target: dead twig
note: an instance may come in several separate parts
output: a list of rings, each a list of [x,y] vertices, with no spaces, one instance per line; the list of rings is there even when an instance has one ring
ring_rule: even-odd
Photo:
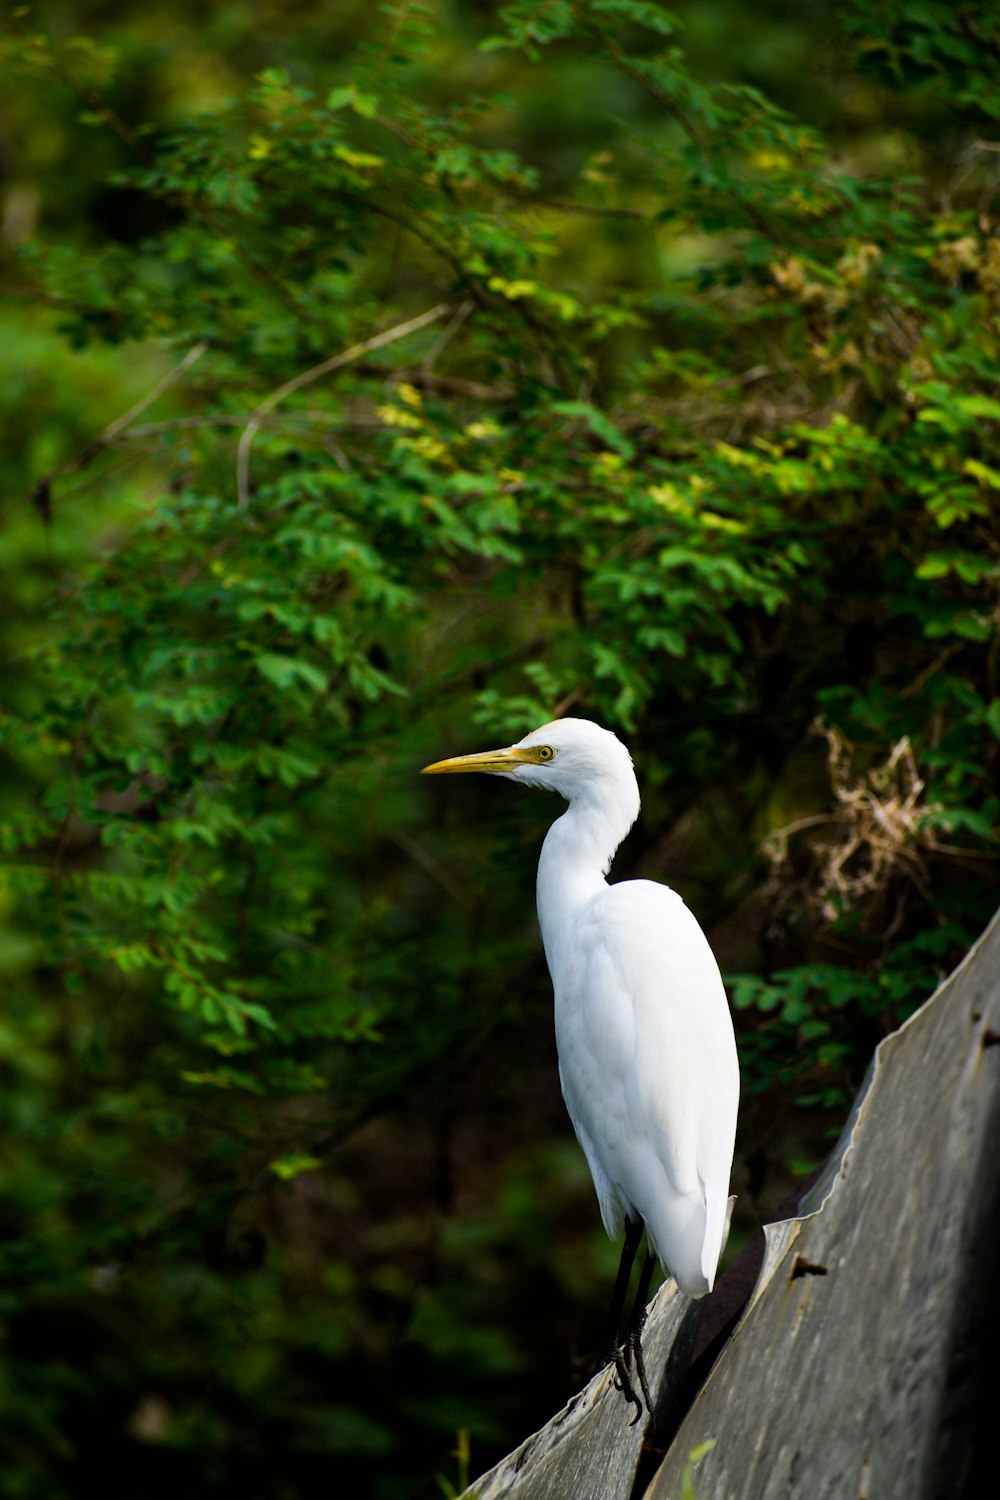
[[[827,826],[829,834],[810,843],[811,870],[805,883],[805,899],[825,922],[830,922],[859,902],[884,893],[894,875],[903,874],[920,889],[925,889],[923,855],[941,849],[926,823],[930,815],[940,811],[940,806],[922,801],[925,785],[919,774],[909,737],[904,736],[893,746],[885,762],[859,777],[851,771],[851,743],[835,728],[817,720],[812,731],[827,740],[827,763],[835,805],[830,811],[803,817],[769,835],[763,847],[772,864],[769,886],[772,893],[787,892],[790,858],[789,845],[794,835],[812,827]]]
[[[440,353],[455,336],[462,324],[475,309],[476,304],[471,298],[467,298],[458,307],[422,361],[422,369],[426,372],[431,371]]]
[[[361,358],[371,351],[406,337],[448,314],[452,310],[450,304],[442,303],[407,322],[383,331],[299,374],[270,393],[255,409],[248,420],[240,439],[237,456],[237,491],[239,508],[244,511],[249,504],[250,460],[253,441],[265,417],[285,398],[309,384]]]
[[[180,362],[170,370],[135,404],[112,422],[80,452],[44,475],[36,483],[29,498],[46,520],[51,518],[51,485],[57,478],[87,467],[103,450],[112,445],[139,415],[144,411],[177,379],[200,359],[208,347],[207,342],[201,341],[192,347]]]

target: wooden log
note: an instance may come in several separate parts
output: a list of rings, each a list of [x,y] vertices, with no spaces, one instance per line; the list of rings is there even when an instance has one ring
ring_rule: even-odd
[[[1000,931],[998,917],[952,976],[911,1019],[880,1045],[843,1136],[797,1218],[768,1227],[765,1261],[753,1296],[733,1338],[698,1396],[646,1494],[649,1500],[677,1500],[689,1455],[711,1439],[715,1444],[694,1467],[693,1488],[698,1500],[862,1500],[953,1500],[993,1492],[980,1488],[997,1331],[997,1252],[1000,1242]]]
[[[905,1025],[880,1044],[841,1139],[796,1217],[767,1226],[764,1264],[738,1328],[695,1399],[646,1492],[646,1500],[803,1500],[973,1500],[984,1492],[993,1357],[1000,1333],[997,1251],[1000,1245],[1000,915],[951,977]],[[470,1488],[469,1500],[628,1500],[645,1440],[656,1444],[647,1419],[630,1428],[630,1412],[606,1369],[554,1419]],[[700,1311],[668,1281],[654,1300],[643,1344],[661,1430],[674,1428],[668,1407],[680,1397]]]
[[[614,1368],[610,1366],[595,1375],[581,1393],[543,1427],[466,1491],[467,1500],[556,1500],[563,1496],[577,1500],[627,1500],[632,1491],[642,1446],[649,1434],[650,1421],[647,1412],[632,1426],[634,1411],[614,1384]],[[653,1302],[643,1335],[646,1367],[655,1407],[666,1398],[666,1392],[683,1378],[694,1342],[699,1310],[671,1281],[663,1285]]]

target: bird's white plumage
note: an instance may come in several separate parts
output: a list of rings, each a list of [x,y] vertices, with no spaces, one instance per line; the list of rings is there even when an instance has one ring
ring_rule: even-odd
[[[685,1290],[696,1297],[710,1290],[721,1250],[732,1155],[738,1087],[732,1031],[717,965],[693,916],[673,891],[645,880],[606,887],[558,928],[550,941],[560,1075],[568,1110],[590,1165],[606,1230],[616,1237],[625,1216],[644,1221],[652,1248]]]
[[[548,831],[539,862],[537,886],[538,914],[554,990],[556,1035],[561,1084],[570,1117],[589,1164],[607,1233],[617,1237],[625,1217],[644,1223],[650,1246],[684,1291],[696,1298],[711,1290],[723,1244],[739,1090],[738,1066],[731,1018],[718,966],[699,924],[678,895],[664,885],[642,879],[609,885],[605,878],[614,852],[638,815],[639,793],[629,753],[613,734],[588,721],[567,719],[543,726],[507,750],[437,764],[432,770],[486,770],[561,793],[570,804]]]

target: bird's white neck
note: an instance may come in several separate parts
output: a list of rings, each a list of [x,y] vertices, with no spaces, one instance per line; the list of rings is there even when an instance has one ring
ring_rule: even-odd
[[[550,971],[555,979],[554,958],[561,939],[576,912],[606,884],[605,878],[616,850],[637,818],[639,807],[638,787],[630,766],[627,775],[623,773],[610,784],[604,784],[574,798],[564,814],[552,824],[543,843],[537,873],[537,910]]]

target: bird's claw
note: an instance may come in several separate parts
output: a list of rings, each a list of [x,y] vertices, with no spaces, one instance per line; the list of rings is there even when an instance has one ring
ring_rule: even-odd
[[[641,1327],[634,1335],[635,1366],[647,1411],[652,1415],[653,1411],[653,1406],[647,1380],[640,1337]]]
[[[636,1410],[629,1424],[634,1426],[643,1413],[643,1402],[648,1413],[652,1416],[653,1406],[646,1373],[641,1343],[641,1325],[637,1328],[629,1331],[621,1344],[614,1349],[612,1356],[615,1370],[614,1388],[622,1393],[628,1403],[635,1406]],[[633,1355],[635,1362],[635,1372],[643,1399],[637,1395],[633,1381]]]
[[[634,1405],[636,1409],[629,1425],[633,1427],[643,1414],[643,1405],[634,1388],[631,1377],[631,1361],[632,1351],[629,1342],[615,1350],[614,1361],[616,1374],[613,1382],[615,1389],[621,1391],[629,1405]],[[640,1376],[640,1381],[647,1404],[647,1408],[651,1410],[644,1372]]]

